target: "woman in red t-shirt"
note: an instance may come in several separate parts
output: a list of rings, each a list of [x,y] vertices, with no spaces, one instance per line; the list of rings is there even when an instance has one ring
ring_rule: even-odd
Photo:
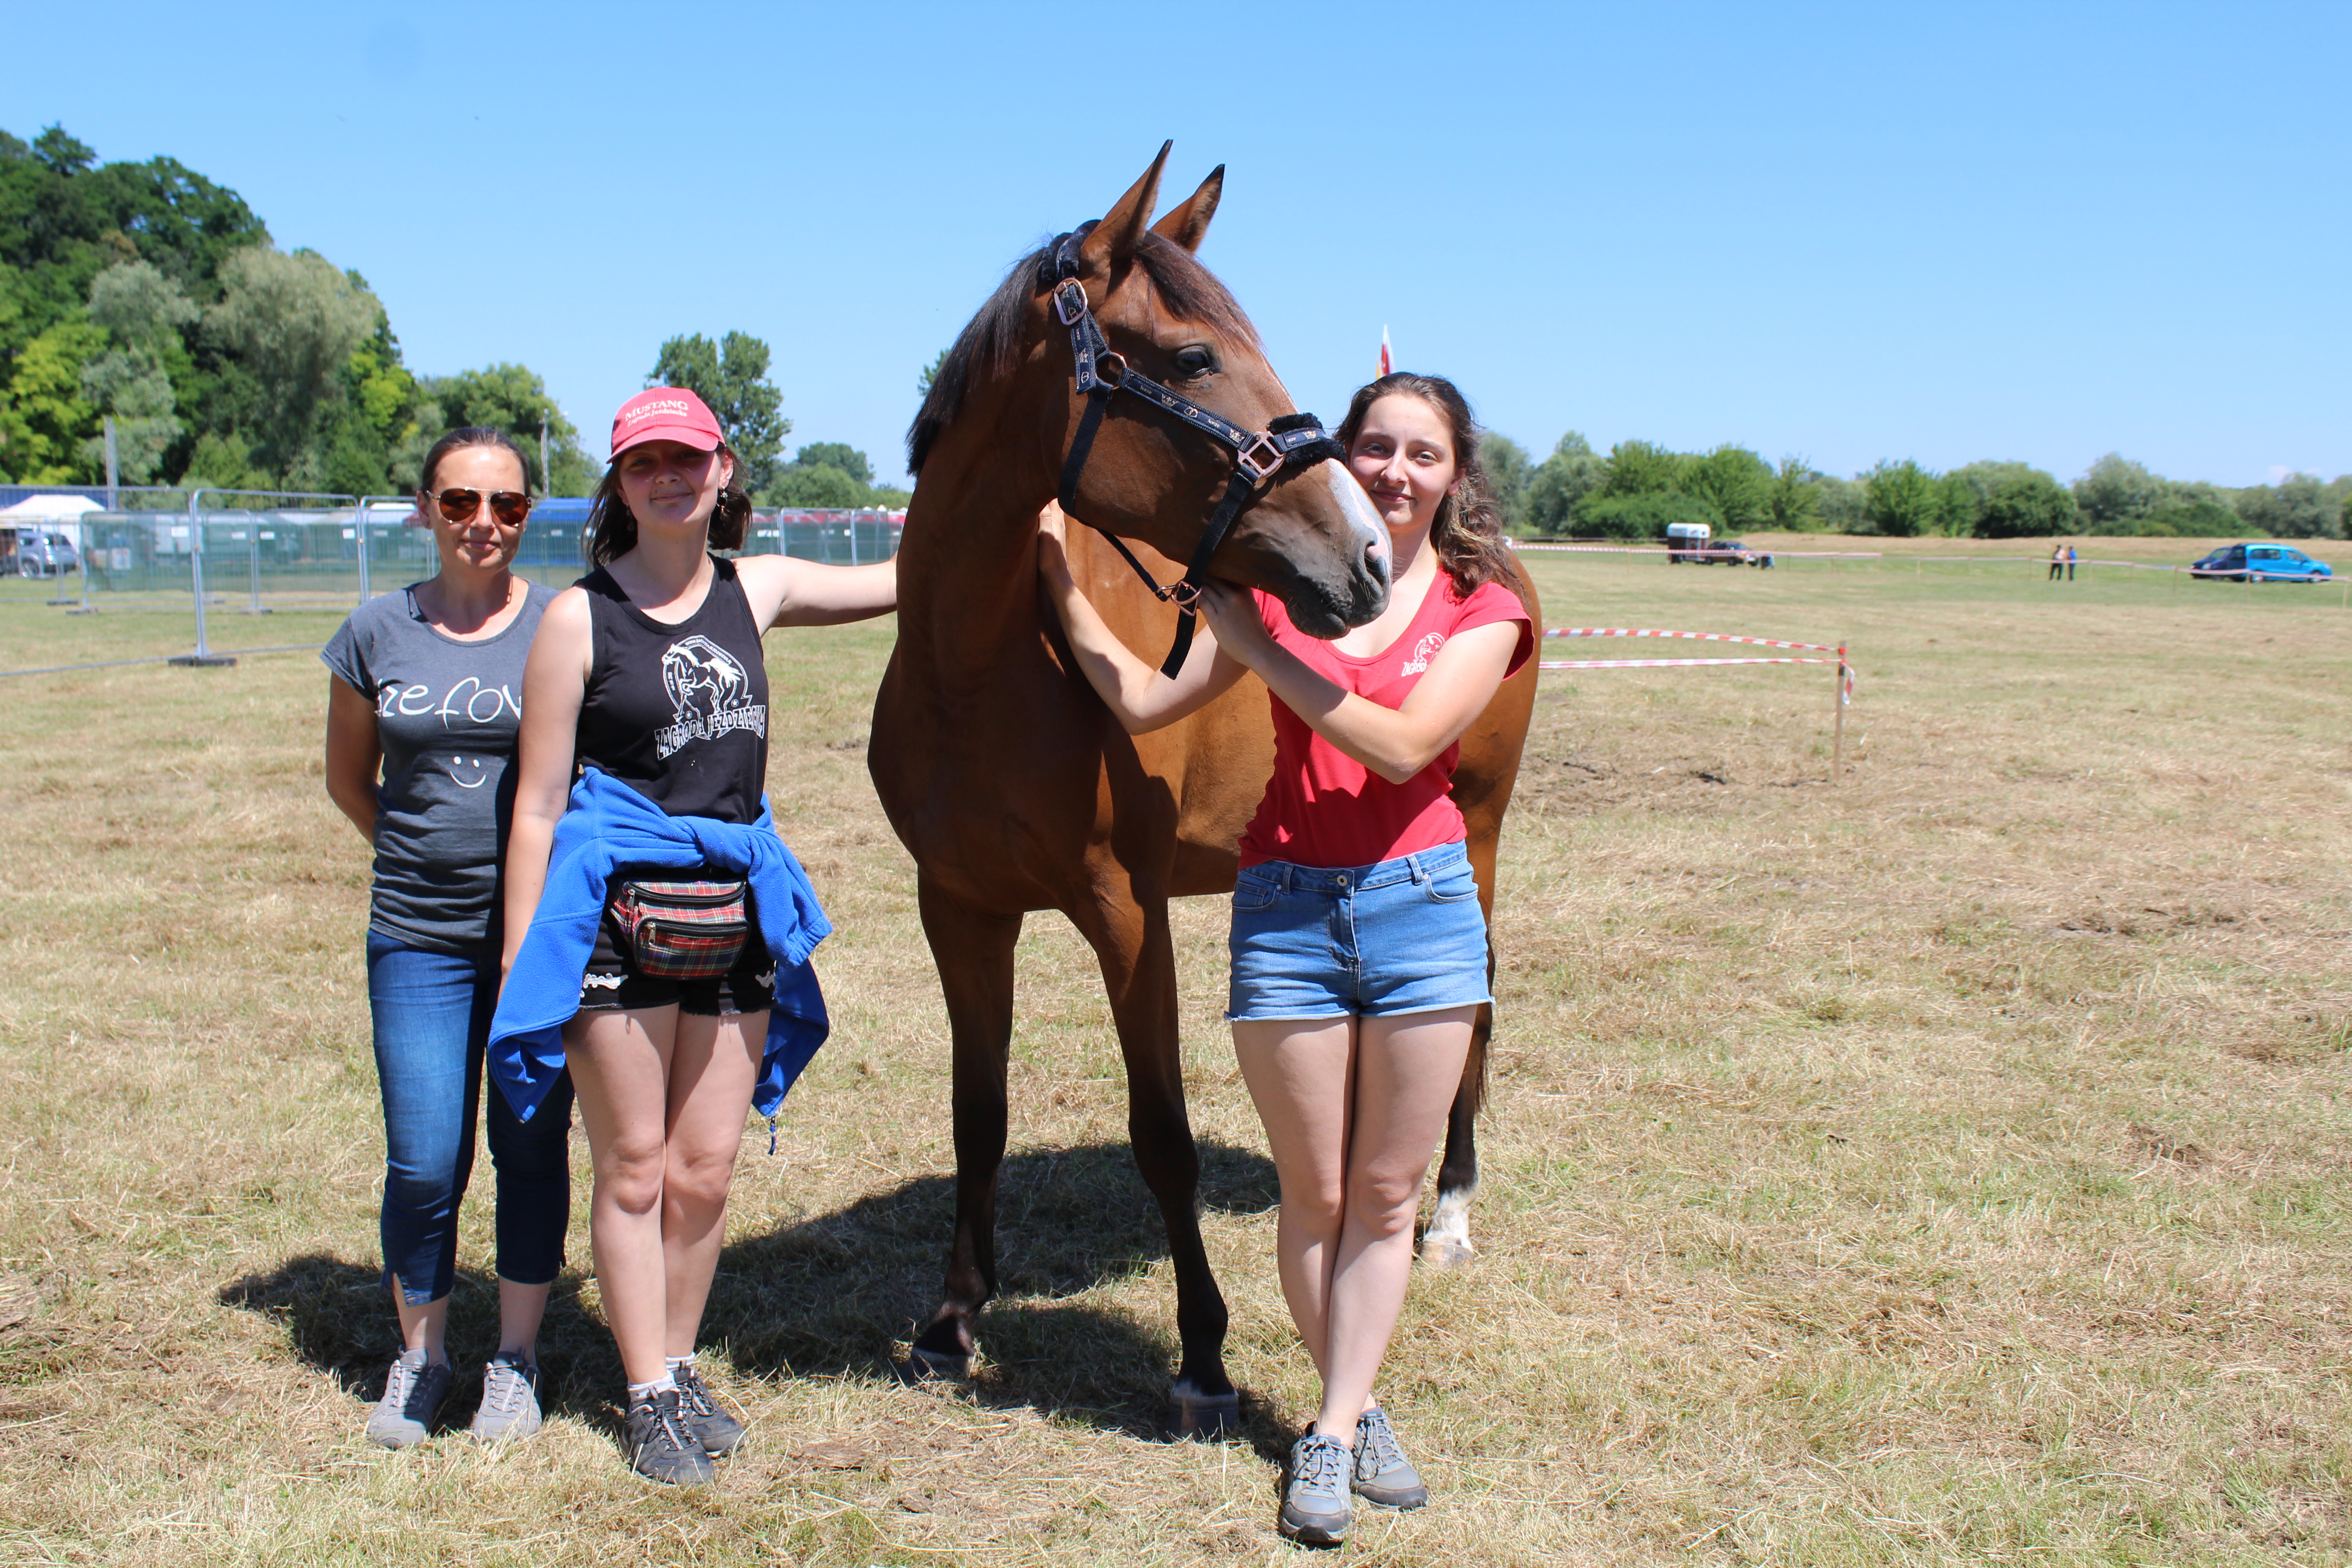
[[[1061,513],[1050,506],[1042,524],[1041,571],[1084,674],[1131,733],[1151,731],[1199,710],[1250,669],[1269,687],[1277,743],[1275,773],[1241,843],[1232,936],[1231,1021],[1240,1066],[1265,1125],[1282,1187],[1276,1248],[1285,1299],[1324,1382],[1318,1418],[1295,1446],[1279,1522],[1286,1534],[1320,1544],[1344,1538],[1352,1494],[1393,1508],[1421,1507],[1428,1495],[1374,1394],[1374,1383],[1405,1294],[1420,1188],[1464,1068],[1476,1007],[1488,1000],[1486,933],[1450,786],[1461,735],[1535,647],[1528,611],[1507,584],[1508,554],[1476,455],[1476,428],[1461,393],[1444,378],[1398,373],[1360,390],[1338,435],[1387,531],[1393,558],[1390,605],[1380,617],[1328,643],[1300,633],[1275,597],[1213,581],[1202,596],[1208,629],[1175,678],[1165,678],[1118,642],[1076,586],[1064,553]]]

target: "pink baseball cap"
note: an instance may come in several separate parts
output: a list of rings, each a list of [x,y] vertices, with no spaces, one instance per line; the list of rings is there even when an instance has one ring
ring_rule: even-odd
[[[685,388],[651,387],[625,402],[614,418],[610,456],[614,459],[630,447],[653,440],[671,440],[701,451],[715,450],[723,442],[723,434],[714,416],[696,393]]]

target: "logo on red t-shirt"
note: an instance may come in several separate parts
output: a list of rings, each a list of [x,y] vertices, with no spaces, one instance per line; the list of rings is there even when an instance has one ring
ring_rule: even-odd
[[[1410,658],[1400,669],[1400,676],[1409,676],[1425,672],[1432,658],[1446,640],[1444,632],[1433,631],[1423,636],[1416,644]]]

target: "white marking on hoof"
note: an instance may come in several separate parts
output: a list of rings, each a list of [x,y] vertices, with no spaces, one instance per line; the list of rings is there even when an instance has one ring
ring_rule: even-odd
[[[1431,1223],[1424,1233],[1419,1255],[1423,1264],[1437,1268],[1457,1267],[1470,1262],[1476,1255],[1469,1237],[1468,1215],[1476,1190],[1475,1185],[1441,1193]]]

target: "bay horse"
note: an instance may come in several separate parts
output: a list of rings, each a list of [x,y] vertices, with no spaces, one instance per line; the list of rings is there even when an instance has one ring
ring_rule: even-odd
[[[1036,517],[1058,487],[1072,516],[1133,542],[1143,571],[1182,562],[1280,596],[1301,629],[1333,637],[1381,613],[1390,582],[1385,531],[1331,441],[1314,441],[1286,463],[1234,466],[1240,445],[1304,426],[1237,304],[1194,257],[1222,194],[1223,166],[1155,226],[1150,222],[1169,147],[1101,220],[1019,263],[945,356],[908,437],[909,469],[918,475],[898,557],[898,640],[877,699],[867,761],[883,808],[916,863],[919,914],[940,974],[951,1028],[956,1215],[941,1304],[910,1349],[916,1375],[966,1376],[979,1313],[996,1289],[995,1190],[1006,1142],[1015,942],[1027,911],[1060,910],[1095,950],[1121,1043],[1134,1157],[1164,1219],[1177,1284],[1181,1360],[1170,1392],[1178,1435],[1213,1435],[1238,1423],[1238,1398],[1223,1364],[1227,1310],[1206,1258],[1197,1212],[1199,1163],[1185,1109],[1168,899],[1232,890],[1238,839],[1273,770],[1270,699],[1254,677],[1185,721],[1151,734],[1129,737],[1077,670],[1036,578]],[[1454,793],[1470,824],[1469,852],[1490,914],[1496,841],[1532,708],[1536,672],[1531,661],[1465,734]],[[1093,602],[1130,647],[1167,646],[1175,616],[1096,533],[1071,530],[1071,563]],[[1441,1172],[1440,1215],[1463,1257],[1490,1010],[1482,1008]],[[1128,398],[1085,396],[1090,370],[1097,390],[1125,375]],[[1228,484],[1248,505],[1211,510]]]

